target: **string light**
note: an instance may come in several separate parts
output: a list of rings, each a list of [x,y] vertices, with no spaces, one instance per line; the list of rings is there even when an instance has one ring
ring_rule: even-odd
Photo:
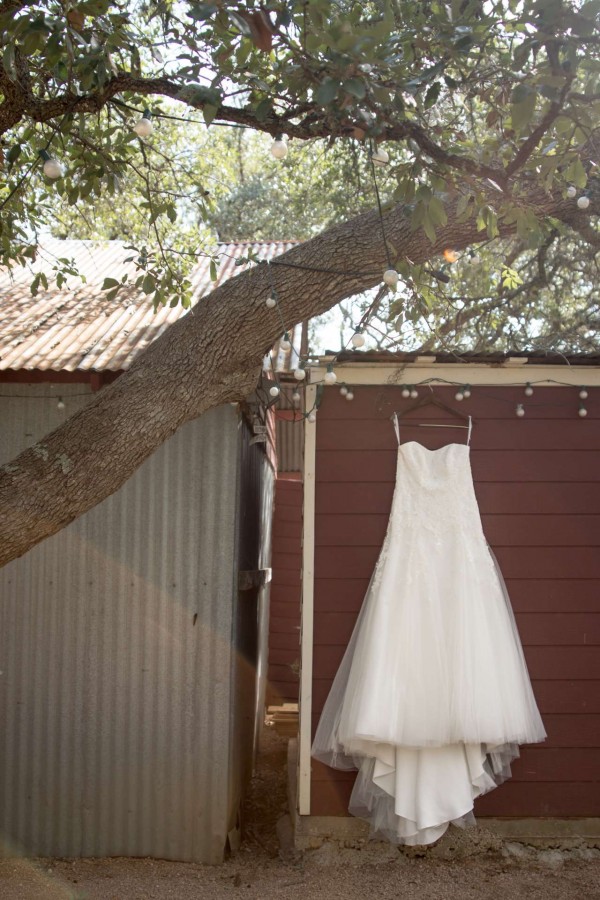
[[[457,392],[455,394],[455,399],[458,401],[463,401],[465,396],[464,393],[462,385]]]
[[[577,199],[577,204],[578,208],[582,210],[586,210],[590,205],[590,199],[587,195],[583,195]]]
[[[57,159],[53,157],[45,150],[40,150],[39,155],[43,161],[43,169],[44,175],[50,179],[55,180],[61,178],[64,174],[64,166]]]
[[[57,404],[57,409],[61,411],[65,409],[66,405],[62,398],[63,397],[59,397]]]
[[[533,395],[534,391],[532,386],[530,382],[527,382],[524,391],[525,395],[529,397]]]
[[[352,401],[354,398],[354,393],[350,390],[348,390],[345,396],[347,401]]]
[[[477,265],[479,262],[479,258],[475,252],[471,251],[468,255],[466,260],[469,265]]]
[[[292,401],[295,407],[299,407],[301,400],[301,395],[298,390],[295,390],[292,395]]]
[[[265,304],[267,308],[271,309],[276,308],[277,302],[274,290],[270,294],[266,299]]]
[[[397,288],[399,280],[399,275],[397,271],[393,268],[389,268],[384,271],[383,276],[383,282],[394,291]]]
[[[387,151],[380,147],[374,150],[371,154],[371,160],[374,165],[382,167],[389,163],[389,155]]]
[[[281,160],[285,158],[288,152],[288,144],[283,135],[277,135],[271,146],[271,153],[274,158],[278,160]]]
[[[280,389],[278,385],[274,385],[269,389],[269,393],[271,397],[275,398],[279,397],[280,393]]]
[[[585,386],[582,386],[579,391],[579,398],[583,400],[587,399],[588,397],[588,392]]]
[[[463,395],[465,399],[469,399],[471,396],[471,385],[468,384],[464,386]]]
[[[418,398],[418,391],[416,387],[415,386],[411,386],[410,391],[410,397],[414,399]]]
[[[280,348],[285,351],[291,350],[291,341],[288,332],[285,332],[282,339],[280,341]]]
[[[365,345],[365,339],[362,333],[362,327],[357,327],[353,335],[352,334],[351,342],[354,348],[358,349]]]
[[[410,388],[408,386],[404,385],[401,392],[401,396],[404,398],[409,398],[411,394]]]
[[[583,404],[580,404],[578,412],[578,415],[583,418],[587,416],[587,410]]]
[[[294,378],[298,381],[304,381],[306,377],[305,362],[301,361],[298,367],[294,370],[293,375],[294,373]]]
[[[143,112],[142,116],[133,126],[133,130],[139,137],[144,138],[151,136],[153,132],[153,125],[151,121],[151,112],[146,108]]]
[[[347,386],[346,385],[342,385],[340,388],[340,392],[341,396],[345,397],[348,394],[349,390]]]
[[[312,424],[316,423],[317,417],[317,416],[315,411],[311,411],[311,412],[307,414],[307,418],[308,422]]]
[[[333,369],[333,365],[329,364],[327,367],[327,371],[324,377],[324,382],[328,385],[334,385],[337,381],[337,376]]]
[[[515,411],[517,417],[523,417],[525,414],[525,410],[523,404],[517,404]]]

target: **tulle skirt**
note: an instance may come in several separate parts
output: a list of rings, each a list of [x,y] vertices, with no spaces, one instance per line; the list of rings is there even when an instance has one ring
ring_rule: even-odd
[[[311,752],[316,759],[338,768],[359,770],[348,812],[369,820],[372,834],[398,843],[427,844],[440,838],[451,822],[460,826],[473,823],[473,800],[510,777],[510,762],[519,755],[518,744],[542,741],[546,735],[532,689],[512,609],[497,562],[483,540],[468,548],[468,566],[465,562],[464,536],[457,534],[436,550],[434,566],[424,546],[421,559],[406,559],[406,552],[414,554],[414,547],[388,554],[385,546],[321,717]]]

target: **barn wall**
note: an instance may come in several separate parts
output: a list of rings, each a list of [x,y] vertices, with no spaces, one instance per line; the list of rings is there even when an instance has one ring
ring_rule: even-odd
[[[269,658],[267,704],[278,705],[285,702],[297,702],[299,689],[301,571],[302,492],[303,486],[298,473],[291,477],[279,475],[275,484],[275,508],[273,524],[273,551],[272,562],[273,572],[271,588],[269,638]]]
[[[475,418],[471,457],[475,486],[485,533],[503,571],[518,623],[534,689],[549,736],[545,743],[523,748],[510,781],[475,803],[478,816],[600,816],[600,389],[590,390],[587,419],[579,419],[576,388],[540,387],[529,401],[520,387],[473,387],[471,398],[460,406]],[[348,404],[336,390],[325,390],[316,428],[316,474],[313,732],[349,637],[383,540],[394,487],[396,443],[389,415],[415,401],[402,400],[398,386],[355,387],[355,400]],[[354,776],[312,762],[311,815],[345,815]],[[417,440],[432,449],[465,437],[463,432],[403,426],[403,440]],[[448,421],[445,414],[430,407],[419,414],[422,420]],[[454,389],[435,387],[435,393],[456,407]],[[526,402],[526,418],[517,418],[513,410],[519,402]]]
[[[239,752],[230,753],[234,696],[231,685],[234,600],[237,594],[236,534],[239,458],[239,416],[229,404],[185,425],[140,468],[122,489],[68,527],[0,571],[0,843],[44,856],[119,855],[220,862],[231,826],[232,804],[228,810],[229,759],[239,766]],[[0,463],[6,462],[90,399],[84,386],[3,385],[0,401]],[[61,393],[68,407],[57,411],[56,395]]]

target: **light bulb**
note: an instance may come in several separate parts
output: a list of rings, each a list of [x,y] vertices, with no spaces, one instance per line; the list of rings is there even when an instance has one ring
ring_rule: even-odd
[[[61,396],[58,400],[57,405],[57,409],[61,411],[65,409],[65,403],[62,398]]]
[[[294,378],[298,381],[304,381],[306,377],[306,372],[303,368],[299,367],[294,370]]]
[[[383,276],[383,280],[386,285],[394,290],[397,286],[399,281],[399,275],[397,271],[393,268],[389,268],[384,271]]]
[[[39,152],[43,162],[43,169],[44,175],[50,179],[55,180],[62,177],[64,174],[64,166],[56,159],[50,156],[47,151],[43,150]]]
[[[467,258],[467,261],[469,265],[477,265],[479,262],[479,258],[474,252],[470,252]]]
[[[328,370],[325,375],[324,380],[325,384],[330,385],[335,384],[337,380],[337,376],[335,372],[334,372],[332,368],[328,368]]]
[[[280,389],[276,384],[269,389],[269,393],[271,397],[275,398],[279,396],[280,392]]]
[[[271,146],[271,153],[275,159],[280,160],[284,159],[286,157],[288,150],[288,145],[286,140],[281,136],[277,136],[273,142]]]
[[[464,394],[462,390],[458,390],[455,394],[455,399],[458,401],[463,401],[464,399]]]
[[[275,296],[272,294],[267,297],[265,301],[265,306],[266,304],[267,308],[271,309],[275,308],[277,302]]]
[[[579,416],[582,417],[586,417],[587,415],[587,409],[582,405],[580,405],[578,412]]]
[[[534,392],[532,385],[528,382],[525,387],[524,392],[526,396],[532,396]]]
[[[309,423],[313,424],[316,422],[317,418],[316,414],[313,410],[308,414],[307,419]]]
[[[517,417],[523,417],[525,414],[525,410],[522,404],[517,404],[515,411]]]
[[[352,391],[349,390],[346,395],[346,400],[351,401],[354,399],[354,395]]]
[[[365,343],[365,339],[360,330],[358,328],[351,338],[351,342],[354,348],[359,348],[363,347]]]
[[[588,395],[588,391],[585,387],[581,387],[580,391],[579,392],[579,396],[581,400],[587,399]]]
[[[577,190],[575,186],[574,185],[570,185],[567,189],[566,194],[569,199],[573,199],[575,198],[577,194]]]
[[[579,209],[584,210],[588,208],[590,204],[590,200],[588,196],[584,195],[579,197],[577,201],[577,205]]]
[[[471,390],[470,385],[466,385],[463,391],[463,395],[465,399],[466,399],[470,398],[471,394]]]
[[[385,166],[389,161],[389,155],[385,149],[380,147],[373,151],[371,155],[371,159],[374,165],[379,166]]]
[[[348,394],[349,390],[347,386],[343,385],[340,388],[340,392],[341,396],[345,396]]]
[[[401,396],[404,398],[409,398],[411,393],[409,387],[405,386],[404,385],[401,392]]]
[[[149,110],[144,110],[142,117],[133,125],[133,130],[138,136],[143,138],[151,136],[153,132],[153,125],[151,121]]]
[[[291,349],[291,343],[288,332],[286,332],[281,340],[279,345],[282,350],[287,351]]]
[[[416,399],[418,396],[418,392],[416,388],[414,387],[412,387],[410,391],[410,396],[411,398]]]
[[[300,393],[296,390],[295,390],[292,395],[292,401],[294,405],[296,407],[300,405],[301,397]]]

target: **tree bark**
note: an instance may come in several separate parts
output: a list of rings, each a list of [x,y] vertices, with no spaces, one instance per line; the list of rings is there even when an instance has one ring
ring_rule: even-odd
[[[53,432],[0,469],[0,566],[19,556],[115,492],[151,454],[185,422],[222,403],[240,400],[255,387],[263,358],[282,331],[278,314],[264,305],[271,287],[266,264],[260,264],[219,286],[141,354],[127,372]],[[379,216],[375,210],[333,228],[286,253],[270,268],[287,327],[325,312],[341,300],[377,285],[387,264]],[[450,247],[459,250],[485,238],[472,221],[458,224],[450,206],[447,226],[439,231],[435,246],[419,231],[413,231],[400,205],[385,213],[385,233],[394,257],[421,263]],[[533,189],[525,200],[540,215],[550,215],[576,227],[600,211],[600,203],[596,197],[584,217],[573,202]]]

